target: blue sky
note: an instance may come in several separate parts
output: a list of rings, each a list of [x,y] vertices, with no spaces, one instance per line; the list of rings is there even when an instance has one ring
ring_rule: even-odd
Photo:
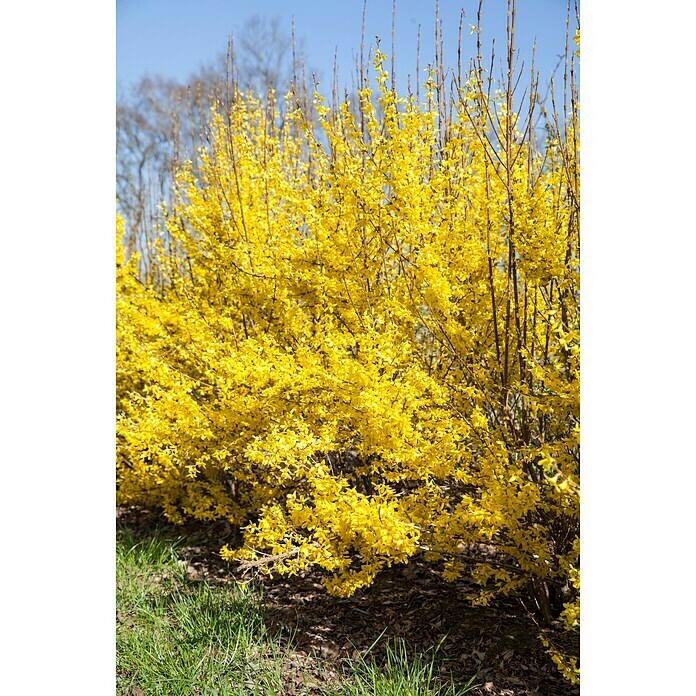
[[[339,84],[350,86],[355,54],[359,51],[362,14],[362,0],[146,0],[117,0],[117,79],[120,91],[146,73],[184,80],[202,64],[211,62],[226,49],[228,35],[239,32],[247,18],[254,14],[279,18],[289,32],[294,15],[297,37],[303,40],[308,65],[316,69],[324,86],[328,89],[333,69],[334,51],[338,50]],[[543,85],[554,68],[563,49],[565,37],[566,0],[518,0],[517,44],[527,66],[535,37],[537,42],[537,63]],[[433,57],[434,0],[397,0],[396,27],[396,62],[397,86],[403,90],[407,73],[415,73],[417,32],[421,24],[421,69]],[[475,48],[475,37],[470,34],[468,24],[475,23],[478,0],[439,0],[447,64],[456,67],[456,49],[460,11],[465,10],[462,54],[465,67]],[[390,53],[392,0],[367,0],[366,43],[374,43],[375,34],[381,36],[383,52]],[[502,58],[505,39],[506,0],[486,0],[484,4],[483,39],[485,48],[496,36],[496,54]]]

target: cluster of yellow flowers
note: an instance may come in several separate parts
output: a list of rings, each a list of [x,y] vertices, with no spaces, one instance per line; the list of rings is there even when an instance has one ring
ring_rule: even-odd
[[[470,571],[482,587],[475,600],[484,603],[496,594],[527,589],[545,619],[564,618],[569,630],[577,628],[579,545],[579,272],[577,128],[573,122],[538,146],[520,127],[503,94],[487,94],[475,72],[461,89],[445,124],[430,84],[424,103],[391,92],[377,53],[377,92],[362,88],[357,114],[346,104],[329,109],[315,93],[316,125],[289,104],[281,123],[273,104],[243,94],[211,117],[210,146],[200,153],[199,170],[185,165],[177,175],[175,203],[166,211],[167,225],[151,255],[156,260],[157,281],[139,282],[134,258],[118,260],[118,496],[120,503],[159,505],[171,520],[223,518],[246,527],[244,548],[222,552],[229,559],[277,558],[272,570],[291,574],[309,566],[321,568],[328,591],[346,596],[371,582],[379,570],[422,553],[452,580]],[[491,123],[497,123],[498,139],[490,136]]]

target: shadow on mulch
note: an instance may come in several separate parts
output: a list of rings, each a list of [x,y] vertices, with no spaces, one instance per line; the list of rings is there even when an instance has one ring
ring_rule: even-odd
[[[538,627],[516,599],[500,598],[487,607],[474,607],[465,599],[475,588],[465,581],[446,582],[425,563],[415,560],[407,566],[395,567],[383,572],[370,587],[348,599],[329,596],[321,586],[317,572],[290,578],[260,576],[254,579],[262,588],[270,626],[292,636],[293,648],[301,655],[318,655],[335,668],[364,652],[381,636],[371,653],[378,661],[384,654],[385,639],[403,640],[409,654],[431,653],[437,645],[436,662],[444,676],[452,675],[456,684],[463,685],[476,673],[478,687],[469,693],[479,696],[579,696],[579,687],[568,684],[561,676],[537,638]],[[190,579],[204,579],[213,584],[224,584],[241,577],[232,566],[220,558],[219,549],[224,543],[233,546],[240,541],[239,533],[226,522],[188,522],[181,526],[172,525],[156,512],[141,508],[118,508],[117,529],[128,529],[136,538],[147,539],[157,534],[166,538],[181,539],[179,554],[189,565]],[[288,695],[295,691],[288,685]]]

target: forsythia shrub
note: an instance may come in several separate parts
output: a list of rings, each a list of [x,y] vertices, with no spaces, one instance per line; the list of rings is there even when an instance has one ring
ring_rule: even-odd
[[[579,580],[579,270],[577,129],[573,118],[538,146],[520,126],[506,91],[490,94],[475,69],[459,91],[451,116],[444,120],[432,75],[424,102],[398,96],[389,86],[382,53],[376,52],[377,90],[361,89],[357,114],[347,104],[331,109],[314,94],[315,126],[291,100],[281,123],[271,94],[267,103],[242,93],[212,116],[208,147],[200,153],[198,179],[189,165],[181,168],[161,245],[154,250],[160,282],[138,282],[134,258],[118,262],[118,502],[160,506],[170,519],[224,519],[246,527],[242,550],[221,550],[226,559],[269,559],[277,572],[292,573],[311,566],[323,569],[327,590],[345,596],[370,583],[381,569],[421,554],[441,567],[447,580],[472,571],[482,590],[473,600],[485,604],[496,594],[522,591],[534,598],[541,616],[577,629]],[[578,669],[560,656],[559,665],[575,680]]]

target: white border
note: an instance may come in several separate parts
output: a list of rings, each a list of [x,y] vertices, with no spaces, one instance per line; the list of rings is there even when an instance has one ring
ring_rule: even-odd
[[[694,433],[694,298],[691,266],[696,255],[696,225],[692,208],[696,195],[693,93],[695,11],[692,3],[585,0],[581,3],[582,131],[582,435],[583,455],[582,504],[582,593],[581,650],[583,695],[688,693],[695,690],[691,670],[694,619],[692,559],[693,553]]]
[[[46,1],[3,4],[0,14],[0,65],[2,69],[2,233],[2,396],[2,500],[3,662],[2,691],[8,694],[107,694],[115,692],[114,429],[114,303],[115,3],[90,0]]]

